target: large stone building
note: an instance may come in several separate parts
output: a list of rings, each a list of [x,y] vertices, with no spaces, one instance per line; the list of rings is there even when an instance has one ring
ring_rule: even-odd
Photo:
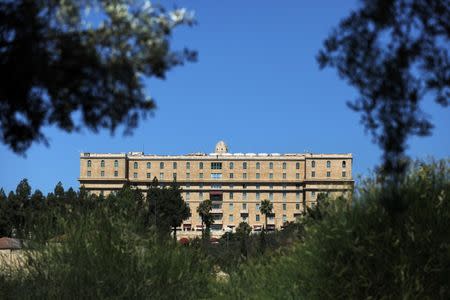
[[[211,231],[218,233],[234,228],[242,221],[248,222],[256,232],[260,230],[264,222],[264,217],[259,210],[260,202],[265,199],[273,201],[273,215],[268,218],[269,229],[282,227],[285,222],[294,220],[308,206],[315,205],[318,193],[326,193],[336,196],[351,192],[353,188],[352,169],[352,154],[316,154],[306,153],[302,154],[254,153],[229,153],[227,145],[221,141],[216,146],[214,153],[196,153],[175,156],[155,155],[146,155],[142,152],[132,152],[125,154],[80,153],[80,184],[90,192],[107,194],[120,188],[127,182],[145,191],[155,176],[162,185],[168,185],[175,179],[181,185],[184,200],[188,203],[191,209],[191,217],[183,223],[181,231],[201,231],[201,221],[196,211],[200,202],[210,198],[213,202],[214,224]]]

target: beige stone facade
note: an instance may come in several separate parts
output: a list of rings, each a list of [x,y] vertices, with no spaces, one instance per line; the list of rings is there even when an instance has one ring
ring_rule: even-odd
[[[274,209],[269,221],[270,228],[281,228],[285,222],[292,221],[307,207],[315,204],[318,193],[328,193],[334,196],[350,193],[353,189],[352,168],[352,154],[306,154],[228,153],[228,147],[222,142],[218,142],[214,154],[197,153],[175,156],[145,155],[141,152],[132,152],[125,154],[80,153],[80,184],[90,192],[107,194],[121,188],[126,181],[145,191],[155,176],[162,185],[168,185],[175,179],[181,185],[184,200],[190,205],[192,216],[184,222],[180,230],[188,232],[201,231],[201,221],[196,211],[200,202],[207,199],[213,200],[213,210],[215,221],[211,231],[218,234],[237,227],[240,222],[245,221],[256,231],[260,231],[265,218],[259,211],[260,201],[267,199],[273,202]]]

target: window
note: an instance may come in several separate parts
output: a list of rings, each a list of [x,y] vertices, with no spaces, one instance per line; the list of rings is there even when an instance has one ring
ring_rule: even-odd
[[[256,194],[256,200],[260,200],[260,194],[258,191]]]
[[[331,176],[331,172],[329,171],[327,171],[326,176],[329,177]]]
[[[147,173],[146,176],[149,180],[151,177],[151,173]]]
[[[138,173],[136,172],[133,173],[133,178],[136,178],[134,179],[138,178]]]
[[[222,169],[222,163],[220,162],[212,162],[211,165],[211,169],[215,170],[220,169]]]
[[[134,169],[138,169],[138,162],[134,162],[133,167],[134,165]]]
[[[160,177],[159,175],[160,179],[160,180],[164,180],[164,173],[160,173]]]
[[[177,178],[177,173],[173,173],[173,180],[176,180]]]
[[[314,192],[316,191],[312,191],[311,193],[311,197],[314,198],[316,193]]]
[[[247,203],[242,203],[242,209],[245,210],[247,209]]]
[[[177,169],[177,162],[173,162],[173,169]]]
[[[212,184],[211,187],[213,189],[221,189],[222,186],[219,184]]]
[[[202,200],[203,200],[203,192],[200,192],[199,195],[199,199]]]
[[[230,173],[229,176],[230,179],[233,179],[234,178],[234,174],[232,173]]]
[[[256,169],[260,169],[260,162],[257,162],[256,165]]]
[[[283,217],[283,221],[284,223],[287,222],[287,216],[285,215],[283,215],[282,219]]]
[[[300,164],[298,161],[296,164],[296,169],[300,169]]]
[[[243,179],[247,179],[247,173],[243,173]]]
[[[102,170],[101,173],[101,177],[104,177],[105,175],[105,171]]]
[[[300,174],[298,173],[296,173],[296,179],[300,179]]]
[[[326,163],[326,167],[329,168],[331,167],[331,161],[327,161]]]
[[[296,200],[299,201],[300,199],[300,193],[298,192],[296,192]]]
[[[105,166],[105,161],[103,160],[101,160],[101,168],[104,168]]]
[[[229,188],[232,189],[234,188],[234,185],[230,185]]]
[[[203,174],[204,175],[203,173],[199,173],[199,178],[202,179],[204,178]]]
[[[190,184],[188,183],[186,183],[185,186],[186,188],[190,188]]]
[[[231,212],[234,208],[234,204],[233,203],[229,203],[229,209]]]
[[[298,184],[296,184],[296,189],[300,189],[300,185]]]
[[[247,192],[243,192],[243,200],[247,200]]]
[[[190,192],[186,192],[186,200],[190,200]]]
[[[270,162],[269,165],[269,169],[273,169],[273,162]]]
[[[190,169],[190,162],[186,162],[186,169]]]
[[[282,190],[286,190],[287,187],[286,184],[283,184],[282,188],[284,189]]]
[[[260,185],[259,184],[255,184],[257,185],[255,186],[258,191],[260,189]]]
[[[92,165],[92,164],[91,160],[88,160],[87,162],[87,166],[89,169]]]
[[[283,211],[286,211],[287,207],[286,203],[283,203],[282,205]]]
[[[298,210],[300,210],[300,203],[296,203],[295,209]]]
[[[164,162],[160,162],[160,169],[164,169]]]
[[[115,160],[114,163],[114,167],[117,168],[118,168],[118,160]]]
[[[284,169],[286,169],[286,162],[283,162],[282,167]]]
[[[229,216],[229,222],[233,222],[234,221],[234,217],[231,213]]]
[[[234,164],[235,163],[231,162],[229,164],[229,169],[233,169],[234,168]]]
[[[273,200],[273,194],[271,191],[269,194],[269,200]]]
[[[118,171],[114,171],[114,176],[117,177],[118,177]]]
[[[311,177],[315,177],[315,171],[312,171],[311,173]]]
[[[346,168],[346,161],[342,161],[342,168]]]
[[[286,179],[286,173],[283,173],[283,179]]]
[[[342,177],[346,177],[346,171],[343,171],[342,173]]]
[[[151,162],[147,162],[146,167],[148,168],[146,169],[151,169]]]
[[[272,184],[268,186],[270,187],[268,188],[273,189],[273,185]]]
[[[190,179],[190,173],[186,173],[186,179]]]
[[[258,213],[255,217],[256,222],[259,222],[260,220],[260,216]]]
[[[273,179],[273,173],[270,173],[269,175],[269,179]]]
[[[275,214],[272,214],[268,216],[268,220],[270,221],[274,221]]]
[[[247,185],[245,184],[243,184],[243,189],[246,189],[247,187]]]
[[[203,169],[203,162],[200,162],[199,165],[199,169]]]
[[[315,168],[315,164],[316,165],[315,161],[312,161],[311,163],[311,167],[314,168]]]
[[[234,197],[234,196],[233,192],[230,192],[229,195],[229,199],[231,199],[231,201]]]
[[[203,188],[203,184],[199,184],[199,187],[200,189]]]
[[[220,179],[222,178],[222,174],[220,173],[211,173],[211,178],[214,179]]]
[[[247,169],[247,162],[243,162],[243,169]]]
[[[91,171],[87,171],[87,177],[91,177]]]
[[[260,173],[256,173],[256,179],[260,179]]]
[[[286,199],[286,192],[283,192],[282,197],[285,202]]]
[[[259,211],[260,211],[260,203],[256,203],[256,210]]]

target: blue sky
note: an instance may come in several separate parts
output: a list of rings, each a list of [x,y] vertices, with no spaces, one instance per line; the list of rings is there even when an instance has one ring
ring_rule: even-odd
[[[32,187],[49,193],[59,180],[67,187],[78,187],[79,152],[117,152],[140,151],[157,154],[183,154],[191,152],[211,152],[217,140],[225,140],[232,152],[287,152],[354,153],[354,175],[365,174],[379,162],[381,153],[359,122],[359,115],[346,107],[345,102],[355,98],[356,92],[337,76],[334,69],[319,70],[315,56],[330,30],[357,5],[357,1],[298,1],[238,1],[175,1],[180,6],[194,10],[198,23],[195,27],[178,29],[173,36],[173,48],[188,47],[199,51],[199,62],[172,69],[164,81],[149,79],[147,90],[156,99],[158,107],[152,118],[142,121],[132,136],[123,137],[120,130],[112,137],[107,130],[96,134],[85,130],[78,134],[66,134],[54,128],[46,128],[45,132],[50,138],[50,147],[33,145],[25,158],[14,154],[4,146],[0,144],[0,159],[3,170],[0,174],[0,186],[8,191],[14,189],[21,178],[28,178]],[[425,158],[431,155],[437,158],[448,157],[450,148],[450,120],[448,112],[428,99],[423,102],[424,111],[428,113],[436,126],[431,137],[410,139],[408,154],[416,158]]]

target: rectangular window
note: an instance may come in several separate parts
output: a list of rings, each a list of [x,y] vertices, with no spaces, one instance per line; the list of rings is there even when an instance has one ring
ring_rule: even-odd
[[[211,169],[215,170],[220,169],[222,169],[222,163],[220,162],[212,162],[211,165]]]
[[[134,165],[134,169],[138,169],[138,162],[134,162],[133,167]]]
[[[247,203],[242,203],[242,209],[245,210],[247,209]]]
[[[282,205],[283,211],[286,211],[287,207],[286,203],[283,203]]]
[[[186,162],[186,169],[190,169],[190,162]]]
[[[342,168],[346,168],[346,161],[342,161]]]
[[[315,168],[315,161],[312,161],[311,163],[311,167],[314,168]]]
[[[247,179],[247,173],[243,173],[243,179]]]
[[[256,203],[256,211],[260,211],[260,203]]]
[[[327,171],[326,176],[329,177],[331,176],[331,172],[329,171]]]
[[[331,162],[329,161],[326,162],[326,167],[329,168],[331,167]]]
[[[101,177],[104,177],[105,175],[105,171],[101,171]]]
[[[257,162],[256,165],[256,169],[260,169],[260,162]]]
[[[203,188],[203,184],[199,184],[199,187],[200,189]]]
[[[114,171],[114,176],[117,177],[118,177],[118,171]]]
[[[314,192],[316,191],[312,191],[311,193],[311,197],[314,198],[316,193]]]
[[[243,192],[243,200],[247,200],[247,192]]]
[[[230,179],[233,179],[234,178],[234,174],[232,173],[230,173],[229,176]]]
[[[173,173],[173,180],[176,180],[177,178],[177,173]]]
[[[177,169],[177,162],[173,162],[173,169]]]
[[[296,192],[296,200],[299,201],[300,199],[300,193],[298,192]]]
[[[118,162],[116,159],[114,162],[114,167],[117,168],[118,168]]]
[[[160,180],[164,180],[164,173],[160,173],[160,177],[159,175],[160,179]]]
[[[298,184],[296,184],[296,189],[300,189],[300,185]]]
[[[296,169],[300,169],[300,164],[298,161],[296,164]]]
[[[204,162],[200,162],[199,165],[199,169],[203,169],[204,164],[202,163]]]
[[[231,212],[234,208],[234,204],[233,203],[229,203],[229,209]]]
[[[203,173],[199,173],[199,178],[202,179],[204,178]]]
[[[286,192],[283,192],[282,197],[282,198],[285,202],[286,198]]]
[[[282,166],[284,170],[285,168],[286,170],[286,162],[283,162]]]
[[[273,194],[271,191],[269,194],[269,200],[271,200],[272,202],[273,198]]]
[[[260,194],[258,191],[256,194],[256,200],[260,200]]]
[[[255,217],[255,221],[258,222],[260,221],[260,216],[258,213]]]
[[[273,162],[270,162],[269,165],[269,169],[273,169]]]
[[[136,172],[133,173],[133,178],[138,178],[138,173]]]
[[[283,190],[286,190],[287,186],[285,184],[282,186]]]
[[[87,177],[91,177],[91,171],[87,171]]]
[[[214,179],[220,179],[222,178],[222,174],[220,173],[211,173],[211,178]]]
[[[273,185],[271,185],[273,184],[269,185],[269,189],[273,189]]]
[[[186,179],[190,179],[190,173],[186,173]]]
[[[229,169],[234,169],[234,164],[235,163],[231,162],[229,164]]]
[[[151,173],[147,173],[146,176],[149,180],[151,177]]]
[[[269,175],[269,179],[273,179],[273,173],[270,173]]]
[[[247,162],[243,162],[243,169],[247,169]]]
[[[260,179],[260,173],[256,173],[256,179]]]
[[[219,184],[212,184],[211,187],[213,189],[221,189],[222,186]]]
[[[286,173],[283,173],[283,179],[286,179]]]
[[[296,210],[300,210],[300,203],[296,203]]]
[[[300,179],[300,174],[298,173],[296,173],[296,179]]]
[[[315,177],[315,171],[312,171],[311,173],[311,177]]]
[[[230,192],[229,195],[229,199],[231,199],[232,200],[234,196],[233,192]]]
[[[199,200],[203,200],[203,192],[200,192],[199,195]]]
[[[229,216],[229,222],[234,222],[234,217],[231,213]]]
[[[346,172],[344,170],[342,173],[342,177],[346,177]]]
[[[186,200],[190,200],[190,192],[187,192],[186,195]]]
[[[255,184],[257,185],[255,186],[258,191],[260,189],[260,185],[259,184]]]
[[[283,215],[282,219],[283,217],[283,221],[284,223],[287,222],[287,216],[285,215]]]
[[[164,162],[160,162],[160,169],[164,169]]]
[[[150,169],[151,167],[151,162],[147,162],[146,166],[147,164],[147,169]]]

